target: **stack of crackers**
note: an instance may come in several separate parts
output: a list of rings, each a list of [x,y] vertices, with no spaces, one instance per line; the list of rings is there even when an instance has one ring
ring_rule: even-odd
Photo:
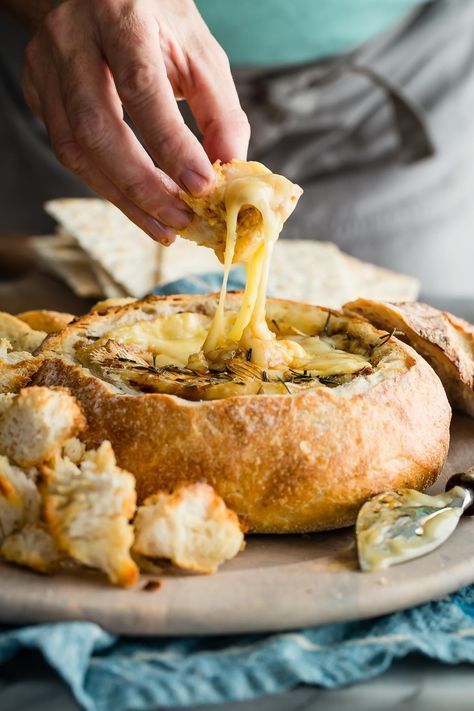
[[[68,198],[49,201],[45,206],[46,211],[59,223],[55,235],[31,238],[33,246],[45,266],[59,276],[81,297],[141,297],[162,284],[186,277],[211,272],[220,272],[222,268],[212,250],[180,238],[169,248],[163,247],[152,240],[110,203],[96,198]],[[359,297],[388,301],[410,301],[416,299],[419,289],[418,280],[358,260],[343,253],[332,243],[307,240],[286,240],[282,238],[276,242],[269,282],[269,293],[274,296],[337,308],[347,301]]]

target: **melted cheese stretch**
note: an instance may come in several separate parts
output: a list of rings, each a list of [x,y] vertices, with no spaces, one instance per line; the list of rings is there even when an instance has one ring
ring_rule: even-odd
[[[217,347],[224,347],[228,341],[236,342],[247,348],[252,348],[252,360],[263,367],[267,367],[266,345],[275,340],[275,336],[268,327],[265,317],[265,302],[269,268],[273,246],[282,228],[282,220],[277,211],[272,208],[272,199],[275,193],[277,176],[269,172],[262,175],[251,175],[233,179],[226,188],[225,199],[227,222],[226,244],[224,259],[224,276],[217,310],[207,338],[204,345],[204,352],[208,358]],[[241,209],[249,205],[254,207],[260,212],[262,219],[262,233],[255,234],[255,248],[246,261],[246,284],[242,305],[230,330],[226,330],[224,317],[225,311],[225,301],[229,272],[233,263],[237,237],[238,216]]]

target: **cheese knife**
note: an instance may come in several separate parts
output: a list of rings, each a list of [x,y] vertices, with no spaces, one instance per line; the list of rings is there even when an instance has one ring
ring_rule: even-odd
[[[454,531],[462,515],[474,515],[474,465],[465,472],[453,475],[448,481],[445,493],[437,495],[428,495],[409,488],[381,493],[372,498],[361,507],[356,522],[356,533],[359,562],[361,570],[369,572],[380,570],[420,557],[434,550],[444,543]]]

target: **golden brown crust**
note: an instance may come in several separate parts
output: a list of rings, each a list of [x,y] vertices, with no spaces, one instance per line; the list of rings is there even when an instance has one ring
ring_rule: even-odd
[[[19,318],[5,312],[0,312],[0,339],[5,339],[9,341],[13,349],[17,351],[24,351],[32,353],[40,346],[46,336],[46,332],[33,329],[26,323]]]
[[[24,322],[33,329],[37,331],[41,331],[47,333],[55,333],[61,330],[74,320],[75,316],[69,313],[45,310],[31,310],[17,314],[17,318]]]
[[[84,407],[89,426],[84,438],[89,446],[98,446],[103,439],[111,440],[119,465],[135,474],[139,501],[160,490],[201,481],[209,483],[252,531],[284,533],[322,530],[351,525],[362,502],[377,492],[405,486],[423,489],[434,481],[445,460],[449,442],[450,408],[440,381],[428,364],[407,346],[393,339],[391,348],[404,365],[384,378],[358,377],[356,385],[316,389],[289,396],[246,396],[194,403],[166,394],[129,395],[100,380],[74,361],[74,343],[80,333],[101,331],[104,317],[114,322],[135,317],[134,310],[151,317],[169,308],[206,308],[210,297],[179,297],[153,297],[101,316],[85,316],[48,343],[48,356],[35,378],[36,384],[68,386]],[[316,313],[318,308],[269,299],[269,310],[283,308],[303,309],[306,314]],[[347,323],[377,339],[381,334],[363,321],[346,319]],[[229,304],[239,299],[238,295],[230,295]]]
[[[16,392],[28,384],[42,361],[42,356],[33,357],[32,353],[39,347],[44,340],[46,333],[32,329],[29,325],[18,318],[7,313],[0,312],[0,393]]]
[[[379,302],[363,299],[344,304],[344,310],[348,313],[353,313],[363,317],[378,328],[390,331],[396,329],[399,337],[410,345],[429,362],[442,381],[450,401],[454,407],[474,417],[474,326],[450,313],[441,311],[423,303],[410,302],[392,303]]]
[[[26,357],[30,354],[25,354],[25,359],[17,363],[5,362],[0,358],[0,394],[10,393],[14,393],[27,386],[43,361],[43,357],[39,356],[33,357]]]
[[[94,304],[88,313],[104,312],[112,308],[118,308],[127,305],[136,301],[137,299],[134,297],[116,297],[110,298],[103,299]]]

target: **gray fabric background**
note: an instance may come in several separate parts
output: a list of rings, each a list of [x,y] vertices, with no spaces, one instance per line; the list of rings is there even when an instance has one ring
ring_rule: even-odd
[[[474,0],[438,0],[409,15],[402,22],[355,53],[354,61],[374,69],[400,88],[423,109],[435,142],[436,156],[420,163],[405,166],[396,159],[398,145],[389,105],[383,92],[364,77],[347,74],[333,80],[324,61],[289,76],[286,72],[235,72],[244,108],[248,111],[254,132],[249,156],[301,183],[306,192],[284,231],[286,237],[331,240],[355,256],[421,277],[425,291],[446,295],[474,295],[474,195]],[[5,15],[0,13],[0,231],[34,232],[49,230],[53,222],[42,213],[41,204],[50,197],[90,194],[87,188],[58,164],[50,152],[44,128],[26,109],[19,87],[21,55],[27,36]]]
[[[422,109],[435,144],[436,156],[409,166],[397,161],[398,142],[389,105],[383,91],[364,78],[347,73],[331,81],[331,62],[302,70],[297,74],[266,76],[261,72],[237,72],[237,85],[253,129],[251,156],[299,183],[306,189],[297,209],[285,227],[285,237],[331,240],[355,256],[420,277],[425,291],[447,295],[474,295],[474,120],[474,2],[470,0],[440,0],[408,16],[402,22],[355,53],[354,63],[372,68],[399,88]]]

